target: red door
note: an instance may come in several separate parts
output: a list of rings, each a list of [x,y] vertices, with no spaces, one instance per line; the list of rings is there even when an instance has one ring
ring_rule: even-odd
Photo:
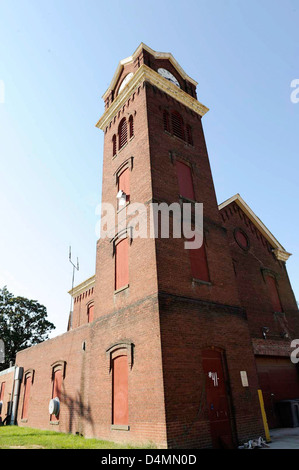
[[[232,448],[233,446],[229,410],[228,400],[222,362],[222,356],[221,352],[214,350],[203,350],[202,354],[203,368],[205,375],[207,408],[209,414],[212,442],[213,448],[221,448],[225,447]]]
[[[128,425],[128,360],[126,355],[116,357],[113,361],[113,424],[120,425]]]

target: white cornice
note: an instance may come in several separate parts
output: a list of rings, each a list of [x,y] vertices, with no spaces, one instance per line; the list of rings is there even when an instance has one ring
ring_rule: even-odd
[[[205,115],[209,109],[202,104],[196,99],[160,75],[154,70],[143,64],[135,73],[132,78],[124,88],[117,98],[113,101],[111,105],[104,113],[96,125],[100,129],[104,130],[114,116],[121,108],[125,103],[129,97],[138,86],[138,85],[144,81],[148,82],[155,86],[186,106],[193,111],[201,116]]]
[[[109,92],[114,89],[120,74],[122,70],[125,65],[133,62],[138,56],[143,49],[145,50],[155,57],[155,59],[168,59],[176,69],[181,76],[186,80],[190,81],[195,87],[199,84],[195,80],[188,76],[186,73],[176,60],[171,53],[159,52],[155,51],[145,44],[141,43],[135,51],[132,56],[130,56],[120,61],[111,82],[109,87],[103,96],[104,100],[109,93]]]
[[[263,223],[256,215],[246,203],[239,194],[236,194],[218,206],[219,210],[223,209],[227,206],[234,202],[238,205],[251,221],[257,228],[267,240],[273,248],[274,253],[278,260],[284,261],[286,262],[291,255],[291,253],[288,253]]]
[[[93,276],[84,281],[80,284],[76,286],[71,290],[68,292],[72,297],[76,297],[78,295],[95,286],[95,275],[93,275]]]

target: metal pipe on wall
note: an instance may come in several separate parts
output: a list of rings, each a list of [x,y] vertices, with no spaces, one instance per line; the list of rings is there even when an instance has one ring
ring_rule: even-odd
[[[19,398],[20,388],[21,383],[23,375],[23,368],[21,367],[16,367],[15,371],[14,380],[14,387],[12,403],[12,407],[10,424],[13,425],[16,423],[17,414]]]

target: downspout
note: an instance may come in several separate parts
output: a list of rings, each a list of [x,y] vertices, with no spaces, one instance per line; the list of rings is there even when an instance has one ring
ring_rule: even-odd
[[[16,424],[18,405],[19,399],[20,387],[23,375],[23,368],[21,367],[16,367],[15,371],[14,380],[14,389],[13,394],[12,405],[11,418],[10,425],[12,425]]]

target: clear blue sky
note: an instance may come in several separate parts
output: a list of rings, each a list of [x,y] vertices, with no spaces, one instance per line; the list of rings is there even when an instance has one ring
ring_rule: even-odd
[[[47,307],[50,320],[57,325],[56,335],[65,331],[69,312],[72,268],[68,260],[68,246],[72,244],[74,256],[80,259],[80,271],[76,276],[76,284],[95,273],[96,219],[95,207],[100,201],[103,134],[94,126],[103,111],[102,95],[106,90],[120,60],[132,54],[141,41],[158,51],[171,52],[189,75],[199,82],[198,99],[211,109],[203,120],[208,149],[219,203],[238,192],[292,256],[288,262],[288,270],[295,294],[299,300],[298,176],[299,172],[298,151],[299,104],[293,104],[290,99],[292,79],[299,78],[299,0],[127,0],[104,1],[96,0],[0,0],[0,79],[5,83],[5,102],[0,105],[0,192],[1,235],[0,252],[0,286],[6,285],[15,294],[36,299]]]

